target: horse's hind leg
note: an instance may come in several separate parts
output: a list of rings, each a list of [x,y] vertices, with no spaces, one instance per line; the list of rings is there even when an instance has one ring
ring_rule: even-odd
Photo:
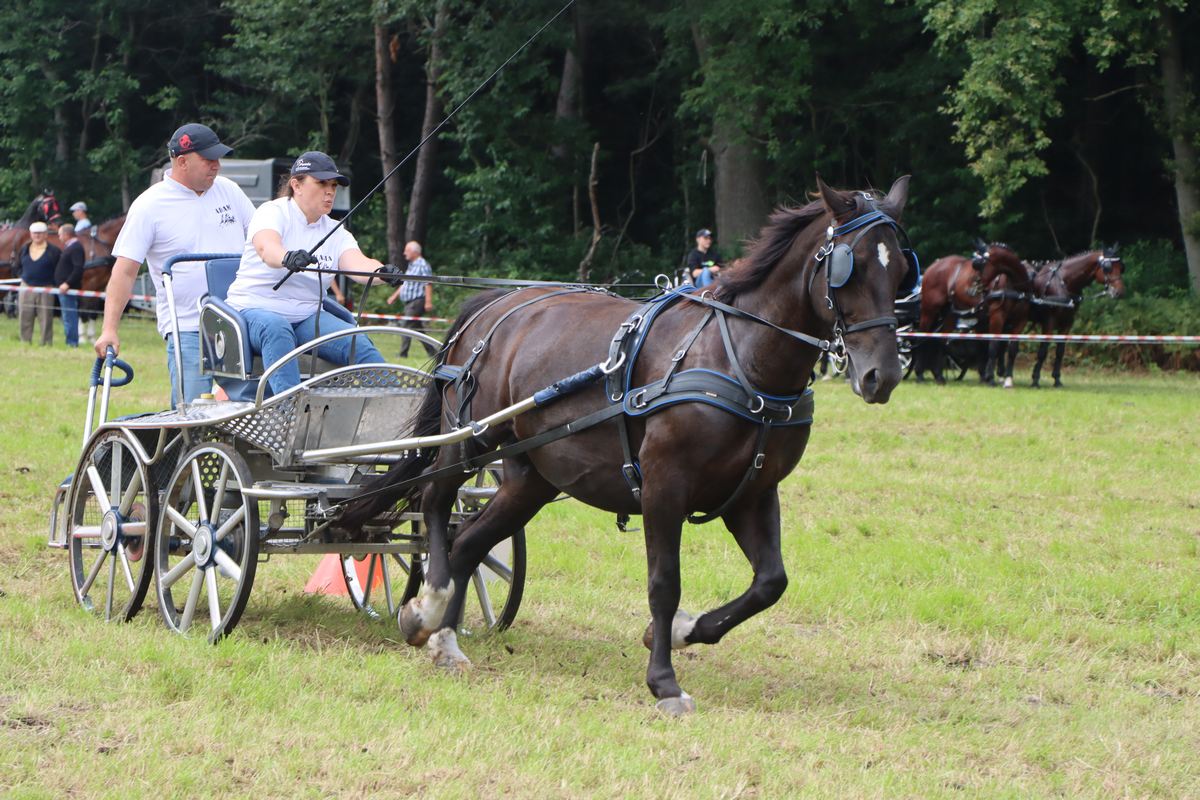
[[[741,504],[734,510],[726,514],[723,519],[753,569],[753,578],[747,590],[737,598],[692,620],[676,618],[672,632],[672,646],[678,649],[694,643],[715,644],[733,628],[777,602],[786,589],[788,583],[780,546],[780,515],[777,489],[763,493],[751,503]]]
[[[430,636],[441,624],[455,588],[450,579],[448,529],[451,510],[459,488],[470,474],[466,472],[431,482],[422,490],[420,507],[423,513],[428,547],[428,556],[424,571],[424,581],[419,595],[408,602],[398,611],[397,622],[408,644],[415,646],[424,645]],[[445,459],[439,458],[434,467],[440,466]]]
[[[554,499],[558,489],[544,480],[525,459],[510,459],[505,462],[504,479],[498,491],[476,516],[466,522],[453,542],[449,557],[450,580],[454,590],[438,630],[429,637],[428,646],[435,664],[446,669],[461,669],[469,666],[469,661],[457,645],[455,626],[461,617],[472,575],[492,549],[528,523],[542,507]]]
[[[1031,386],[1038,387],[1039,385],[1041,371],[1049,350],[1049,342],[1041,342],[1039,344],[1035,363],[1032,372]]]

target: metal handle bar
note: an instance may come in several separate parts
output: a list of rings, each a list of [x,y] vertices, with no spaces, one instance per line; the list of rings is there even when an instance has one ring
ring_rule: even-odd
[[[298,346],[267,367],[259,379],[259,383],[254,402],[256,407],[261,407],[269,377],[290,361],[335,339],[350,336],[383,333],[408,337],[421,342],[426,342],[441,349],[442,343],[432,337],[407,329],[382,326],[372,326],[368,328],[350,328],[326,334]]]
[[[120,387],[130,384],[134,377],[134,371],[131,365],[116,357],[114,347],[108,346],[105,358],[97,358],[92,370],[90,385],[94,387],[102,384],[102,370],[120,369],[125,374],[118,379],[108,378],[108,386],[113,387]]]

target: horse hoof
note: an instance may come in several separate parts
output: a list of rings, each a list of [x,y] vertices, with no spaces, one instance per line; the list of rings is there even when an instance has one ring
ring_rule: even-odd
[[[656,709],[664,715],[672,717],[679,717],[696,712],[696,705],[694,700],[689,696],[684,694],[678,697],[663,698],[656,703]]]
[[[429,639],[432,632],[424,630],[422,621],[417,613],[413,611],[411,607],[415,600],[407,603],[398,611],[397,620],[400,630],[408,644],[415,647],[424,646]]]
[[[1061,388],[1065,385],[1059,380],[1055,380],[1054,385],[1053,383],[1054,388]]]
[[[1005,379],[1003,386],[1006,389],[1010,389],[1014,388],[1014,383],[1011,377]]]
[[[469,671],[472,666],[470,661],[457,645],[456,634],[452,628],[447,628],[439,631],[430,636],[428,645],[433,663],[438,668],[452,673],[459,674]]]

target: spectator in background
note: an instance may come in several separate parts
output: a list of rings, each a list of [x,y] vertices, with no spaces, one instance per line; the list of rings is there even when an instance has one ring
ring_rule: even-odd
[[[55,271],[60,255],[59,249],[48,242],[48,227],[45,222],[37,221],[29,226],[31,241],[22,248],[18,257],[22,292],[19,298],[19,318],[20,340],[31,345],[35,316],[40,326],[42,345],[49,346],[52,342],[54,295],[48,292],[25,291],[30,287],[53,288]]]
[[[63,247],[54,274],[54,281],[60,290],[59,302],[66,346],[71,347],[78,347],[79,339],[78,321],[79,296],[66,293],[70,290],[77,290],[81,288],[85,258],[83,244],[75,234],[75,227],[70,224],[63,224],[59,229],[59,237]]]
[[[696,247],[688,255],[686,263],[686,271],[694,285],[700,289],[714,283],[720,271],[722,260],[717,251],[712,247],[713,239],[712,233],[709,229],[703,228],[696,232]]]
[[[390,306],[399,298],[403,304],[403,315],[411,317],[419,317],[430,314],[433,309],[433,284],[429,282],[407,280],[386,300]],[[433,273],[429,264],[422,256],[422,247],[417,241],[411,241],[405,246],[404,255],[407,262],[406,275],[432,277]],[[421,332],[426,332],[426,324],[423,319],[403,320],[402,326]],[[401,346],[400,357],[404,358],[408,356],[411,339],[405,337]],[[428,355],[433,356],[437,351],[431,344],[422,342]]]
[[[93,226],[88,217],[88,209],[86,203],[79,201],[71,205],[69,209],[75,219],[74,228],[77,235],[82,235],[82,233]]]

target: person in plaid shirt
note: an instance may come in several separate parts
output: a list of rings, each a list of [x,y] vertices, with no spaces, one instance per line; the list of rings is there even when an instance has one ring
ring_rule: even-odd
[[[403,304],[403,315],[415,317],[430,314],[433,309],[433,283],[407,280],[387,299],[389,305],[400,299]],[[411,241],[405,245],[404,254],[407,264],[406,275],[421,276],[433,276],[430,265],[422,256],[422,248],[419,242]],[[426,329],[425,320],[404,320],[401,325],[423,333]],[[407,357],[411,342],[410,338],[404,338],[399,357]],[[437,350],[428,343],[423,343],[428,355],[433,356]]]

